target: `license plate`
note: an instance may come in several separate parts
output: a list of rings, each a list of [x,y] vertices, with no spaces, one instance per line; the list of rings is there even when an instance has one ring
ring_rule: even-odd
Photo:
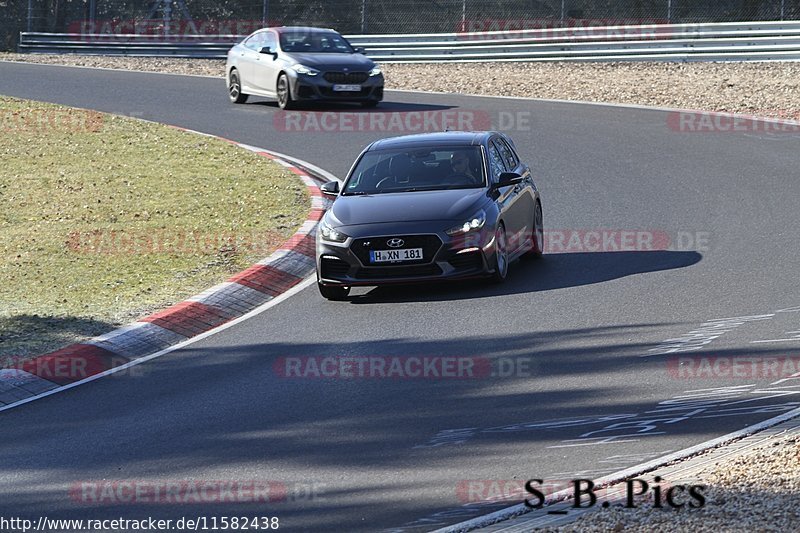
[[[370,259],[371,263],[393,262],[411,261],[423,259],[423,248],[415,248],[411,249],[383,250],[370,250]]]
[[[340,92],[361,92],[361,85],[343,84],[337,84],[333,86],[333,91]]]

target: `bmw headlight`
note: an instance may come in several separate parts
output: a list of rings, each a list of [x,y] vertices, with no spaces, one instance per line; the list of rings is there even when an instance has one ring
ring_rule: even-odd
[[[485,225],[486,219],[486,213],[482,210],[481,210],[465,222],[446,231],[447,235],[453,236],[465,234],[479,230]]]
[[[310,76],[316,76],[321,72],[318,70],[301,64],[297,64],[290,67],[299,74]]]
[[[338,231],[331,227],[328,223],[323,220],[320,224],[318,230],[320,235],[323,240],[332,242],[341,243],[345,242],[348,238],[348,236]]]
[[[376,66],[376,67],[372,69],[369,73],[370,78],[371,77],[378,76],[382,74],[382,72],[380,68]]]

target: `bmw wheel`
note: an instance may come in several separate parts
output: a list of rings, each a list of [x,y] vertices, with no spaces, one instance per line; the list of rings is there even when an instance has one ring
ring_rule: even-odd
[[[294,107],[294,103],[292,99],[288,78],[285,74],[281,74],[277,82],[277,90],[276,90],[279,107],[284,110],[289,110]]]
[[[247,101],[249,95],[242,93],[241,87],[241,83],[237,69],[233,69],[229,75],[229,95],[231,102],[239,104],[244,103]]]

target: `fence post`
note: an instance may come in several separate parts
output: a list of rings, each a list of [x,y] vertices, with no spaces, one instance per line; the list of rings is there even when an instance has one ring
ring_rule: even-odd
[[[566,0],[561,0],[561,10],[560,17],[561,27],[565,26],[564,25],[565,18],[566,14]]]
[[[269,0],[263,0],[262,13],[262,27],[267,25],[268,15],[269,4]]]
[[[467,0],[462,0],[462,6],[461,27],[461,31],[464,32],[466,31],[466,6]]]
[[[31,32],[32,30],[32,20],[33,4],[33,0],[28,0],[27,19],[27,32]]]
[[[672,24],[672,0],[667,0],[667,17],[668,23]]]
[[[785,17],[785,0],[781,0],[781,21],[783,21]]]
[[[361,34],[365,34],[366,20],[366,0],[362,0],[361,5]]]
[[[163,10],[164,32],[165,37],[170,35],[171,16],[172,8],[172,0],[168,0],[163,2]]]

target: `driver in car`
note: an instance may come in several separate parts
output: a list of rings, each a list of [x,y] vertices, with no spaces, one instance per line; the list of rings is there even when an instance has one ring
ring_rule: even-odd
[[[452,176],[464,176],[468,178],[472,184],[479,184],[481,179],[474,175],[470,166],[470,160],[468,155],[462,151],[455,151],[451,156],[450,164],[451,166]]]

